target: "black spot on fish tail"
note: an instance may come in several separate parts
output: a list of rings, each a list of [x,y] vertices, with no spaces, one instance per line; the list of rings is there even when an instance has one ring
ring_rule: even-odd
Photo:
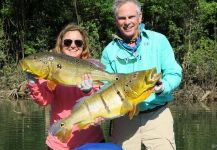
[[[78,63],[80,62],[79,59],[75,59],[75,62]]]
[[[61,121],[60,119],[58,122],[53,123],[49,129],[48,130],[48,131],[51,135],[55,136],[56,134],[64,125]]]

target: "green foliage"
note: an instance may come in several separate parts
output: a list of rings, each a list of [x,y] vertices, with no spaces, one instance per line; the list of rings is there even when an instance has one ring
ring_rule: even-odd
[[[100,42],[100,37],[96,23],[95,23],[91,21],[89,22],[81,23],[80,25],[84,27],[89,34],[89,38],[90,48],[91,53],[94,58],[100,58],[100,54],[101,54],[100,52],[102,48],[102,44]]]
[[[27,44],[23,44],[25,45],[23,46],[25,51],[24,51],[26,55],[28,55],[33,54],[37,52],[36,49],[35,49],[32,47],[30,46],[34,45],[30,43],[29,46],[27,42]]]
[[[6,0],[5,3],[3,3],[2,7],[0,12],[2,17],[10,17],[12,15],[13,11],[12,2],[10,0]]]
[[[200,5],[200,18],[202,25],[207,32],[208,30],[207,36],[208,36],[213,39],[216,39],[217,35],[217,2],[212,2],[208,3],[205,1],[203,1],[201,0]]]
[[[18,61],[26,55],[48,50],[54,47],[56,38],[61,29],[67,24],[71,22],[79,24],[88,32],[91,48],[91,52],[95,58],[99,58],[104,47],[112,39],[111,35],[116,31],[114,16],[112,12],[112,0],[76,0],[72,1],[66,0],[55,0],[57,1],[47,0],[42,1],[36,0],[5,0],[0,5],[0,69],[6,64],[14,62],[18,63]],[[207,76],[215,78],[213,70],[216,70],[217,57],[216,53],[217,49],[217,2],[213,0],[148,0],[144,1],[140,0],[142,2],[143,16],[143,21],[148,29],[154,30],[162,33],[166,35],[174,48],[176,57],[183,67],[187,83],[188,79],[194,76],[199,79],[206,80]]]
[[[3,66],[1,70],[0,71],[0,79],[1,83],[0,85],[0,89],[13,89],[17,87],[18,87],[18,86],[21,82],[25,80],[24,77],[23,73],[19,67],[15,64],[10,64]]]
[[[160,32],[166,35],[169,39],[175,51],[176,57],[183,67],[184,75],[184,84],[189,83],[194,83],[208,87],[209,85],[214,84],[217,79],[216,75],[217,65],[217,25],[217,1],[195,0],[175,0],[177,1],[169,0],[148,0],[144,2],[143,11],[144,9],[143,17],[146,24],[146,28],[155,30]]]
[[[201,39],[196,42],[188,56],[187,58],[186,56],[186,62],[187,66],[185,66],[185,76],[186,81],[191,80],[191,81],[196,83],[196,84],[208,87],[216,82],[217,80],[216,76],[217,72],[217,56],[216,43],[212,40],[205,38],[202,37]]]
[[[7,45],[7,41],[5,37],[3,26],[3,22],[1,18],[0,19],[0,68],[2,68],[5,63],[6,59],[6,55],[4,51]]]
[[[101,42],[102,43],[106,43],[110,42],[112,36],[112,32],[115,32],[115,22],[113,16],[114,16],[112,12],[112,1],[110,0],[97,0],[99,1],[94,0],[90,1],[91,0],[81,0],[83,1],[79,1],[78,6],[79,10],[81,10],[79,13],[81,17],[82,22],[84,22],[86,26],[87,25],[90,23],[93,23],[97,25],[96,27],[98,32],[99,32],[99,39]],[[88,23],[85,23],[86,22]]]

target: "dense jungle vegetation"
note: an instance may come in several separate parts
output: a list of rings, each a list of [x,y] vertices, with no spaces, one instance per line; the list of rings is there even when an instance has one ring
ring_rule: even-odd
[[[104,47],[111,39],[111,35],[115,32],[115,23],[111,9],[112,5],[112,0],[42,0],[1,0],[0,7],[0,73],[1,89],[15,90],[23,80],[24,82],[24,77],[17,66],[19,60],[26,56],[37,52],[51,50],[54,46],[56,37],[60,30],[68,23],[73,22],[80,25],[85,28],[88,33],[91,46],[91,52],[95,58],[99,58]],[[181,65],[183,69],[183,78],[181,86],[175,93],[175,103],[199,103],[210,104],[210,102],[217,102],[217,77],[216,73],[217,69],[217,4],[216,0],[141,0],[143,12],[143,19],[146,29],[157,31],[166,35],[173,46],[177,60]]]

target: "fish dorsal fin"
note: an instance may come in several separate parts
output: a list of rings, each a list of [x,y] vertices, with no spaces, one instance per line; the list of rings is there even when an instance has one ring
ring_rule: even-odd
[[[72,135],[71,132],[72,134],[72,127],[71,129],[62,127],[62,125],[63,119],[60,120],[52,124],[48,131],[49,133],[50,134],[57,137],[61,142],[65,143],[69,140]]]
[[[87,59],[87,61],[99,68],[103,69],[104,71],[105,67],[98,59]]]
[[[48,89],[52,91],[55,90],[57,84],[53,81],[49,81],[51,80],[47,81],[47,85]]]

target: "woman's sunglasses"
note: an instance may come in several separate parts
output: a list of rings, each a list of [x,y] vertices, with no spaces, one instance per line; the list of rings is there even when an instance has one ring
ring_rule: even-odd
[[[82,47],[83,45],[83,41],[81,40],[77,40],[65,39],[63,42],[64,46],[68,47],[72,45],[71,44],[73,43],[74,40],[75,45],[78,47]]]

